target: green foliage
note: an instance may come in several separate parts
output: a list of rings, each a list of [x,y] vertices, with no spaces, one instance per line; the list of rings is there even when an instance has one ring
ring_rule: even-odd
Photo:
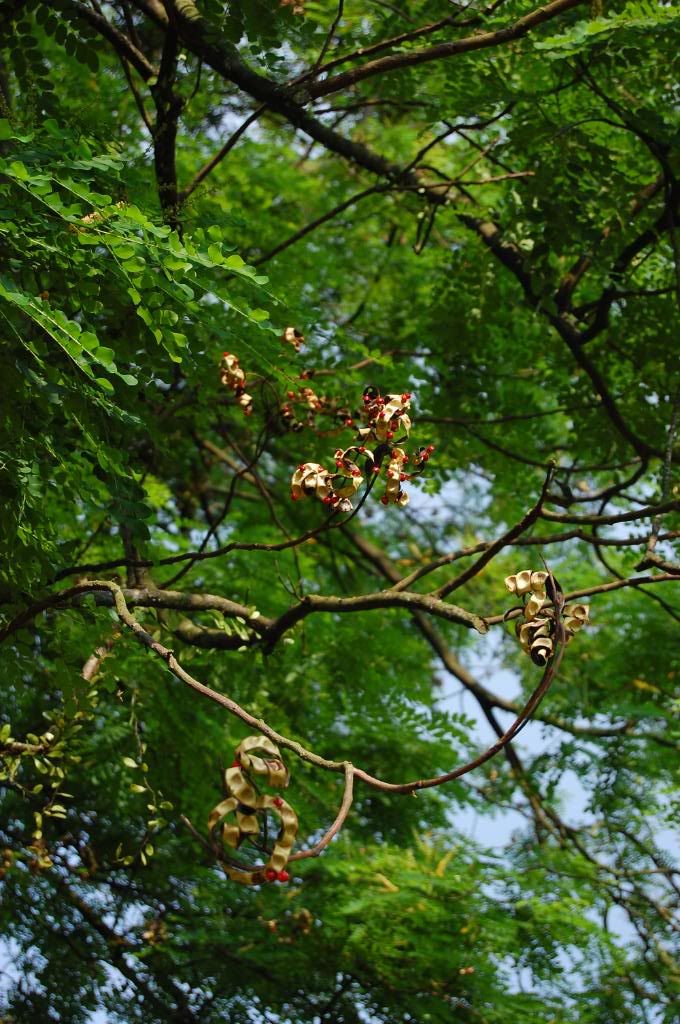
[[[14,1024],[49,1019],[85,1024],[96,1009],[110,1024],[235,1021],[525,1024],[674,1024],[680,987],[675,926],[678,720],[677,453],[678,110],[672,71],[677,54],[677,10],[664,2],[612,3],[593,16],[580,4],[509,42],[391,69],[314,100],[312,75],[340,7],[335,0],[305,1],[304,15],[276,1],[177,3],[179,44],[152,5],[60,3],[1,3],[0,80],[0,652],[0,958],[13,961],[0,983],[0,1018]],[[235,747],[253,728],[184,684],[160,650],[170,648],[185,671],[303,747],[389,782],[432,778],[468,761],[502,734],[541,677],[517,645],[502,578],[545,559],[566,591],[590,591],[592,626],[574,638],[534,722],[483,768],[445,785],[402,796],[356,779],[353,806],[341,832],[319,858],[293,862],[291,884],[242,888],[229,881],[183,820],[203,836]],[[386,393],[413,392],[413,442],[436,448],[405,509],[380,505],[384,474],[343,527],[318,500],[289,501],[294,467],[352,445],[367,383]],[[347,3],[321,63],[352,54],[327,75],[510,25],[533,9],[528,0],[509,0],[492,11],[422,0],[408,5]],[[390,600],[390,586],[422,570],[406,589],[422,596],[448,583],[535,504],[551,461],[556,465],[546,512],[446,599],[492,621],[486,635]],[[342,777],[288,751],[289,800],[300,818],[298,849],[309,848],[332,825],[342,798]],[[254,406],[248,417],[218,373],[221,352],[237,353]],[[119,621],[108,590],[82,588],[96,578],[120,583],[142,638]],[[306,336],[300,354],[279,339],[288,324]],[[335,596],[337,603],[307,614],[304,595]],[[270,644],[267,624],[302,606]],[[662,582],[599,590],[642,574]],[[298,389],[309,386],[324,402],[312,411]],[[230,138],[228,149],[198,184],[196,176]],[[291,402],[303,429],[290,431],[284,405]],[[367,168],[366,150],[378,154],[388,170]]]

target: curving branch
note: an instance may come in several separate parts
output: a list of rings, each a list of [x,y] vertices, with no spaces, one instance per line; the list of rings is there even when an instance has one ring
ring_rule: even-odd
[[[153,638],[134,617],[128,607],[123,589],[114,582],[99,580],[80,585],[81,592],[108,591],[111,595],[118,618],[134,635],[141,644],[161,658],[175,677],[193,690],[220,706],[282,747],[293,751],[303,760],[325,770],[348,775],[348,762],[332,761],[315,753],[296,741],[278,733],[263,720],[252,715],[231,698],[210,688],[186,672],[175,656],[174,652]],[[496,743],[472,760],[450,772],[435,777],[402,783],[390,783],[371,775],[363,769],[350,765],[353,776],[371,787],[384,792],[407,793],[438,786],[471,772],[501,751],[523,727],[540,703],[548,689],[559,667],[564,647],[564,633],[558,609],[556,620],[556,653],[547,667],[540,682],[511,726]],[[349,798],[346,791],[340,813],[333,827],[341,825],[348,810],[343,810]]]
[[[309,849],[297,852],[288,857],[290,862],[319,856],[339,832],[344,824],[352,805],[353,799],[353,790],[355,770],[351,763],[346,762],[344,767],[345,771],[345,779],[342,802],[336,819],[321,839]]]

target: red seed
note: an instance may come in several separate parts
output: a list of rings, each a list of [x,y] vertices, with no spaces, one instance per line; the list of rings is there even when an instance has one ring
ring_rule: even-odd
[[[366,450],[365,446],[360,446],[358,450],[360,453],[364,453]]]
[[[399,478],[402,482],[408,479],[409,479],[408,475],[405,473],[401,473]]]
[[[265,879],[270,882],[273,882],[277,880],[278,874],[273,868],[269,868],[265,870]]]
[[[380,471],[380,466],[376,465],[375,464],[372,468],[372,471],[375,473],[379,473]]]
[[[435,446],[434,445],[431,445],[427,446],[427,451],[430,453],[434,451],[435,450]]]
[[[275,806],[279,808],[283,806],[284,801],[280,797],[276,797],[273,802]]]
[[[391,440],[394,435],[394,431],[390,430],[386,432],[386,438],[387,440]]]
[[[278,872],[278,881],[285,883],[289,881],[290,877],[289,873],[284,870]]]
[[[429,455],[427,452],[423,454],[421,458],[422,461],[425,462],[429,461]]]
[[[235,768],[240,768],[241,766],[239,759],[235,759],[230,767]]]
[[[382,504],[386,506],[389,502],[389,499],[385,494],[380,500]]]

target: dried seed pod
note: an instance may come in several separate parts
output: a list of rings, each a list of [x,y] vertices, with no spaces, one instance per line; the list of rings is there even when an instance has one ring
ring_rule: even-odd
[[[308,496],[315,496],[322,500],[329,496],[331,490],[328,471],[319,464],[311,463],[304,463],[298,467],[293,475],[291,483],[291,497],[296,501]]]
[[[555,653],[555,606],[549,603],[548,588],[553,598],[557,599],[556,595],[561,594],[561,588],[556,580],[546,571],[523,570],[516,574],[506,577],[505,586],[510,592],[523,598],[522,617],[516,624],[516,633],[523,649],[537,665],[544,666]],[[562,623],[567,644],[574,634],[588,622],[589,607],[581,604],[569,604],[562,609]]]
[[[233,390],[238,404],[243,410],[245,415],[251,415],[253,406],[253,398],[245,391],[246,375],[239,363],[238,357],[234,353],[224,352],[220,362],[220,380],[223,385]]]
[[[563,623],[565,630],[570,638],[583,627],[589,623],[589,606],[571,603],[565,606],[563,610]]]
[[[404,477],[403,466],[407,456],[405,450],[397,447],[392,449],[386,473],[386,486],[384,496],[381,500],[384,505],[396,504],[404,508],[409,502],[409,494],[401,488],[401,483]]]
[[[311,410],[316,411],[320,410],[323,406],[323,402],[310,387],[305,386],[299,389],[300,398],[304,401]]]
[[[410,457],[400,445],[398,435],[407,436],[412,425],[408,412],[412,395],[407,392],[382,396],[376,386],[368,385],[363,390],[363,411],[348,414],[346,405],[338,409],[336,399],[319,399],[310,387],[299,388],[300,399],[308,405],[310,418],[320,409],[333,413],[347,426],[353,427],[355,421],[362,416],[367,425],[357,430],[357,443],[343,450],[339,449],[334,453],[338,473],[325,473],[322,479],[310,475],[309,467],[317,464],[303,464],[293,476],[292,496],[295,501],[309,493],[316,493],[321,500],[340,511],[349,511],[352,507],[351,498],[365,480],[355,458],[362,455],[367,461],[366,469],[378,474],[386,462],[386,490],[381,500],[383,504],[395,504],[403,507],[409,503],[409,496],[400,485],[404,481],[420,474],[434,449],[433,445],[424,446],[412,457],[415,471],[408,474],[403,470]],[[291,406],[282,406],[281,417],[287,425],[296,420]],[[293,392],[288,392],[289,400],[294,398]]]
[[[237,403],[243,410],[245,415],[248,416],[252,414],[253,406],[253,397],[240,388],[235,391]]]
[[[331,486],[334,493],[340,497],[352,497],[358,490],[363,482],[364,478],[358,466],[348,458],[344,457],[336,460],[336,465],[340,464],[337,472],[330,477]]]
[[[293,346],[298,353],[301,347],[305,343],[304,335],[297,329],[291,326],[285,328],[281,336],[281,342],[285,344],[289,344]]]
[[[237,850],[244,841],[259,836],[261,824],[269,814],[280,819],[280,828],[266,863],[255,867],[243,867],[220,859],[221,866],[230,879],[246,885],[260,884],[266,881],[287,881],[289,876],[285,869],[298,830],[298,819],[292,808],[284,799],[259,793],[251,779],[252,775],[263,776],[269,786],[280,788],[287,787],[289,780],[289,773],[275,744],[265,736],[249,736],[237,747],[235,762],[223,775],[228,796],[214,807],[208,818],[208,828],[214,843],[219,839],[226,845]]]
[[[245,386],[246,377],[245,373],[240,366],[238,357],[234,354],[228,352],[224,352],[221,359],[220,366],[220,379],[222,384],[227,387],[234,389]]]

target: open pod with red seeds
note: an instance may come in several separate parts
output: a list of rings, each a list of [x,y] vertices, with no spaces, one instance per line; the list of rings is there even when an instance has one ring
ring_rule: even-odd
[[[234,763],[223,775],[227,797],[214,807],[208,818],[208,827],[213,848],[218,861],[229,878],[242,884],[252,885],[275,881],[287,882],[290,876],[285,869],[297,834],[298,820],[293,808],[282,798],[261,793],[255,777],[261,777],[270,787],[281,788],[288,786],[289,773],[275,744],[266,737],[254,735],[246,738],[236,749]],[[260,852],[264,845],[269,855],[265,863],[252,866],[224,854],[224,846],[237,851],[246,842],[252,843]],[[278,822],[278,830],[273,841],[269,820]]]
[[[409,495],[401,486],[402,482],[409,478],[403,468],[408,459],[406,452],[402,448],[394,447],[390,454],[390,460],[387,466],[386,475],[386,484],[385,493],[381,499],[382,504],[396,504],[404,508],[409,502]]]
[[[547,586],[550,575],[547,571],[524,570],[505,578],[505,586],[512,593],[522,598],[522,617],[517,620],[515,630],[521,646],[536,665],[543,666],[552,658],[555,652],[555,609],[548,595]],[[573,603],[564,606],[562,610],[562,624],[564,628],[566,644],[589,620],[589,606]],[[556,588],[560,589],[555,580]]]
[[[373,486],[372,481],[386,465],[386,489],[381,501],[384,505],[394,504],[403,507],[409,503],[409,496],[401,485],[406,480],[421,475],[434,449],[433,445],[421,447],[410,457],[402,445],[410,433],[412,424],[409,414],[411,394],[407,392],[382,396],[376,387],[369,385],[363,391],[363,419],[365,426],[357,427],[356,444],[335,451],[336,473],[330,473],[317,463],[302,463],[293,475],[291,483],[291,496],[295,501],[307,496],[314,496],[341,511],[350,511],[353,507],[351,499],[364,481],[364,474],[369,477],[366,494]],[[354,419],[348,416],[344,421],[346,426],[354,426]],[[405,467],[411,458],[413,469],[407,473]],[[287,405],[286,412],[292,420],[294,414]],[[358,463],[361,459],[364,463],[363,472]]]

